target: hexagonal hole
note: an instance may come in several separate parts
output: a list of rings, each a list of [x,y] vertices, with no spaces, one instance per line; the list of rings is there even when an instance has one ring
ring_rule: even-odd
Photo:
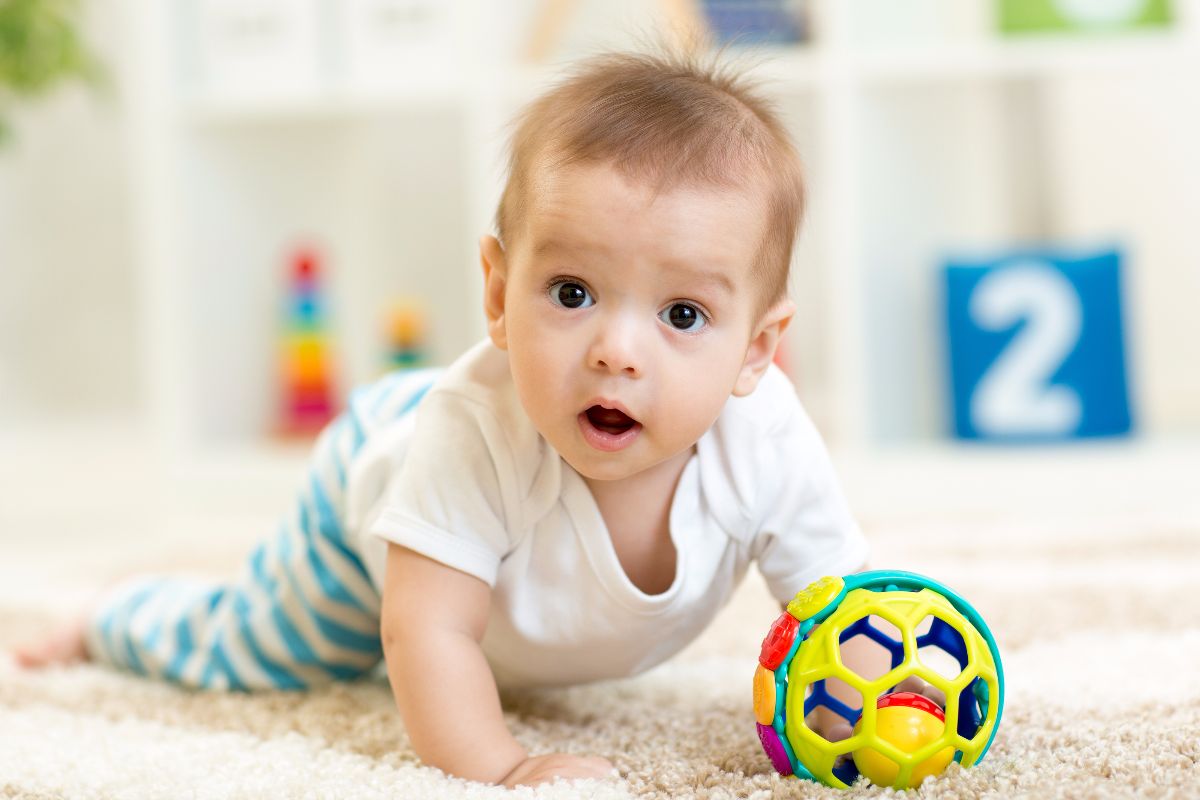
[[[939,617],[929,615],[922,620],[916,629],[917,658],[922,664],[934,672],[948,680],[953,680],[959,676],[967,664],[966,646],[962,636],[957,630]]]
[[[968,740],[972,740],[971,745],[976,748],[982,744],[977,738],[987,716],[989,707],[989,686],[983,678],[976,677],[959,696],[959,718],[958,733]]]
[[[852,671],[869,683],[884,675],[903,661],[904,656],[902,636],[898,628],[891,622],[881,617],[871,615],[855,622],[844,630],[839,638],[840,657],[844,666],[854,662],[855,667]]]
[[[804,725],[826,742],[834,743],[843,739],[839,736],[829,737],[830,726],[844,723],[846,727],[841,730],[848,737],[862,710],[863,700],[861,693],[849,684],[835,677],[816,681],[806,687],[804,708],[805,714]]]
[[[902,632],[895,624],[885,618],[876,615],[872,615],[867,618],[872,628],[879,632],[882,635],[887,637],[896,643],[902,643]]]
[[[977,677],[971,686],[972,692],[975,699],[977,711],[981,720],[986,718],[989,709],[990,701],[990,696],[989,687],[986,681]]]

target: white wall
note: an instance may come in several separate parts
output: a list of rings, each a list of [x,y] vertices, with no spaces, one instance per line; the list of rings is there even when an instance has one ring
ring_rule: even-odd
[[[129,414],[138,404],[136,352],[135,273],[130,234],[129,195],[121,99],[116,90],[102,96],[75,86],[34,104],[20,107],[11,117],[15,137],[0,148],[0,418],[15,422],[35,417],[90,413]],[[121,43],[121,32],[107,0],[82,4],[88,9],[87,34],[103,60],[112,61]]]
[[[1200,98],[1193,75],[1158,76],[1151,74],[1134,74],[1114,79],[1083,77],[1058,82],[1045,99],[1060,110],[1052,137],[1052,157],[1048,161],[1057,174],[1061,194],[1056,203],[1062,217],[1056,222],[1063,234],[1085,240],[1109,236],[1128,247],[1125,273],[1127,344],[1132,367],[1130,377],[1136,419],[1149,434],[1200,433]]]

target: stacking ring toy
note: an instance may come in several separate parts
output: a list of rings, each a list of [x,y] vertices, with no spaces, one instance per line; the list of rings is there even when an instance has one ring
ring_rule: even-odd
[[[758,737],[777,772],[845,789],[862,774],[875,783],[899,789],[911,788],[955,761],[966,768],[982,760],[996,735],[1003,707],[1004,683],[999,650],[983,619],[964,599],[935,581],[911,572],[873,571],[842,577],[823,577],[798,593],[764,638],[753,684]],[[882,675],[865,678],[842,663],[842,645],[863,636],[888,655],[891,667]],[[944,709],[921,695],[895,691],[896,686],[913,675],[942,691],[946,700]],[[820,734],[817,718],[834,719],[835,715],[854,728],[849,738],[831,742]],[[863,699],[854,708],[831,694],[827,681],[841,681],[841,694],[851,690]]]

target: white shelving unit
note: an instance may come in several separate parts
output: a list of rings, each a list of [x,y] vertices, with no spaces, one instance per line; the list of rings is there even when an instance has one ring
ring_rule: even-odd
[[[391,293],[417,294],[429,300],[436,363],[446,363],[483,334],[476,242],[489,226],[501,184],[505,124],[575,53],[561,53],[552,64],[534,67],[519,63],[521,6],[457,0],[453,74],[418,69],[407,85],[366,91],[334,80],[272,96],[223,97],[204,94],[187,59],[179,4],[126,2],[139,49],[129,79],[135,108],[137,193],[148,399],[158,440],[176,468],[228,464],[274,450],[266,436],[287,247],[314,241],[327,256],[342,391],[374,377],[380,302]],[[1195,2],[1177,2],[1174,28],[1153,34],[1007,40],[992,32],[991,2],[826,0],[812,3],[813,42],[798,48],[755,52],[755,69],[787,118],[808,165],[810,209],[793,268],[799,310],[788,344],[798,386],[816,421],[835,445],[857,451],[890,444],[922,445],[944,438],[935,275],[944,255],[1061,237],[1156,237],[1156,228],[1124,229],[1073,185],[1088,169],[1067,143],[1087,134],[1112,86],[1141,77],[1200,75],[1200,50]],[[1164,398],[1171,394],[1200,398],[1195,378],[1171,377],[1161,361],[1139,360],[1138,353],[1164,342],[1145,306],[1166,296],[1172,276],[1130,295],[1135,330],[1156,340],[1132,342],[1138,419],[1150,433],[1200,429],[1195,413]],[[1139,129],[1125,121],[1099,133],[1102,148]],[[1171,270],[1173,266],[1137,261],[1142,272]],[[1200,100],[1185,102],[1199,132]],[[1200,334],[1193,320],[1183,335]]]

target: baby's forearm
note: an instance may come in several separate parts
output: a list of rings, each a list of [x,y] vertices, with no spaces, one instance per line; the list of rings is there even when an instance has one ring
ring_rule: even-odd
[[[526,758],[527,753],[511,734],[504,723],[495,680],[478,643],[468,632],[413,623],[393,626],[393,630],[384,629],[384,647],[389,677],[395,699],[416,753],[424,763],[466,779],[494,783],[502,781],[514,767]]]

